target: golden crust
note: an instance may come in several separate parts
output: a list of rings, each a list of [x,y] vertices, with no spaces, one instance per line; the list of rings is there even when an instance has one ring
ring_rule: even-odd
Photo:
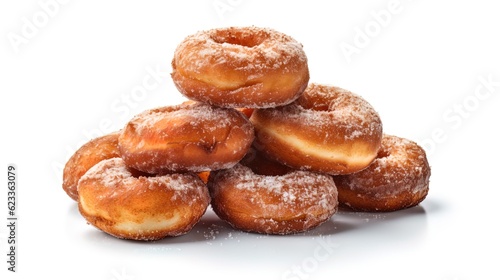
[[[237,110],[241,112],[248,118],[250,118],[253,113],[254,109],[252,108],[236,108]]]
[[[209,174],[210,176],[210,171],[207,171],[203,172],[197,173],[198,177],[206,184],[208,182]]]
[[[79,179],[93,166],[103,160],[120,156],[118,145],[118,140],[119,132],[115,132],[91,140],[79,148],[70,158],[66,163],[63,172],[63,182],[62,187],[69,197],[76,201],[78,200],[78,194],[77,187]]]
[[[278,163],[269,161],[258,155],[257,164],[252,163],[254,158],[244,159],[242,163],[253,167],[259,166],[266,175],[257,174],[249,167],[239,164],[231,169],[216,171],[210,174],[208,185],[212,201],[212,208],[217,215],[235,228],[246,231],[269,234],[291,234],[306,231],[318,226],[328,220],[337,210],[338,203],[337,192],[334,181],[330,176],[304,171],[295,171],[283,166]]]
[[[353,174],[338,176],[333,176],[339,190],[339,200],[341,204],[353,209],[361,211],[393,211],[415,206],[425,199],[429,189],[429,179],[431,174],[431,170],[424,150],[414,142],[400,137],[388,135],[383,136],[381,148],[374,162],[367,168],[359,172]]]
[[[366,168],[375,158],[379,149],[382,136],[382,124],[378,114],[369,103],[359,96],[340,88],[322,85],[310,84],[302,96],[293,103],[289,105],[277,108],[255,110],[250,119],[255,126],[256,134],[255,146],[270,157],[282,163],[297,169],[308,170],[332,174],[349,174]]]
[[[159,176],[147,177],[142,174],[134,174],[132,170],[128,169],[121,158],[112,158],[101,162],[90,169],[81,179],[78,186],[80,194],[79,210],[83,217],[91,224],[109,234],[119,238],[139,240],[155,240],[170,236],[175,236],[187,233],[199,220],[207,209],[210,200],[206,186],[197,175],[192,173],[180,174],[171,174]]]
[[[309,73],[306,56],[301,44],[289,36],[270,29],[251,27],[231,27],[202,31],[187,37],[176,49],[172,63],[172,79],[181,93],[190,99],[223,107],[267,108],[289,104],[299,97],[306,87],[309,80]]]
[[[144,172],[155,174],[173,172],[182,172],[186,171],[197,172],[228,168],[237,163],[246,153],[254,138],[253,126],[245,115],[234,109],[226,109],[214,107],[210,105],[196,102],[189,102],[176,106],[164,107],[143,112],[132,119],[126,126],[119,138],[119,146],[122,157],[128,166]]]

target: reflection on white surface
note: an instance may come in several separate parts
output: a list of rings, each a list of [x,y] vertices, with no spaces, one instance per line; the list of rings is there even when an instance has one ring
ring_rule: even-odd
[[[372,237],[375,233],[380,234],[380,237],[391,235],[386,233],[388,229],[394,230],[391,233],[395,235],[410,236],[425,230],[426,226],[426,210],[421,206],[417,206],[412,208],[399,211],[383,213],[377,213],[357,212],[346,209],[341,209],[328,221],[318,227],[306,232],[289,235],[268,235],[244,232],[233,228],[224,221],[218,218],[209,207],[207,211],[198,224],[194,226],[190,232],[184,235],[176,237],[169,237],[153,242],[134,241],[122,240],[108,235],[90,226],[84,230],[87,239],[91,240],[95,238],[99,238],[110,243],[117,242],[136,244],[140,246],[165,247],[178,247],[185,243],[203,242],[207,245],[221,245],[235,243],[240,243],[242,239],[292,239],[317,237],[334,235],[337,238],[341,239],[343,235],[362,235],[369,232]],[[81,223],[83,218],[78,212],[76,205],[69,210],[69,220],[74,221],[71,223]],[[397,226],[390,225],[397,222]],[[74,229],[78,227],[70,227]]]
[[[410,250],[419,244],[426,235],[427,225],[427,212],[423,205],[404,210],[386,213],[365,213],[340,210],[331,219],[320,226],[307,232],[283,236],[266,235],[244,232],[234,229],[225,222],[221,220],[209,209],[196,226],[187,234],[177,237],[168,237],[158,241],[150,242],[122,240],[111,236],[87,224],[78,212],[75,204],[69,208],[67,234],[75,242],[74,246],[90,251],[96,256],[104,255],[109,262],[110,258],[118,265],[133,264],[133,267],[150,267],[153,263],[165,261],[162,265],[175,270],[194,262],[202,269],[214,268],[241,273],[245,271],[250,272],[254,275],[273,275],[271,279],[312,279],[321,275],[328,275],[330,270],[342,266],[351,266],[359,262],[368,263],[377,256],[398,255],[403,250]],[[133,271],[138,279],[146,279],[147,271]]]

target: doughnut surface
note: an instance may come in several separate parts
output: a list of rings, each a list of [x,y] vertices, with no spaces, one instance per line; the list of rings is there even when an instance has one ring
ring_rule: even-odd
[[[112,158],[100,162],[90,169],[79,181],[78,188],[80,194],[79,205],[79,211],[88,222],[103,231],[118,238],[138,240],[155,240],[170,236],[178,236],[186,233],[197,223],[208,207],[210,199],[206,186],[195,173],[171,174],[159,176],[149,177],[142,173],[128,169],[121,158]]]
[[[421,147],[414,142],[400,137],[389,135],[384,135],[381,148],[374,162],[367,168],[359,172],[347,175],[337,176],[333,176],[338,188],[340,203],[355,210],[366,211],[393,211],[415,206],[426,198],[429,188],[429,182],[431,171],[425,152]]]
[[[318,226],[326,221],[337,211],[338,201],[335,184],[331,176],[305,171],[295,171],[283,166],[271,166],[279,163],[268,163],[260,170],[265,170],[266,175],[256,174],[254,170],[240,163],[230,169],[215,171],[210,174],[208,186],[212,200],[211,204],[214,211],[221,219],[226,221],[233,227],[244,231],[268,234],[277,234],[282,235],[303,232]],[[260,158],[258,163],[253,166],[261,166],[264,160]]]
[[[119,146],[122,157],[128,166],[147,173],[156,174],[172,172],[200,172],[233,167],[246,153],[254,138],[254,131],[252,125],[244,114],[232,108],[225,109],[197,102],[187,102],[176,106],[169,106],[145,111],[129,121],[119,138]]]
[[[282,107],[266,109],[258,109],[254,111],[250,120],[254,124],[256,132],[255,147],[268,155],[267,156],[296,169],[316,171],[332,174],[349,174],[366,168],[376,157],[382,138],[382,124],[379,115],[369,103],[361,97],[346,90],[337,87],[315,84],[310,84],[301,97],[291,104]]]
[[[76,201],[78,200],[78,194],[77,187],[79,179],[94,165],[103,160],[120,156],[118,145],[118,137],[121,132],[115,132],[91,140],[79,148],[70,158],[66,163],[63,172],[63,182],[62,186],[64,191],[68,194],[69,197]]]
[[[309,80],[309,73],[306,56],[301,44],[291,37],[271,29],[255,27],[230,27],[201,31],[185,38],[177,47],[172,62],[173,71],[171,75],[176,86],[182,94],[190,99],[203,102],[222,107],[232,107],[263,108],[279,106],[293,102],[304,90]]]

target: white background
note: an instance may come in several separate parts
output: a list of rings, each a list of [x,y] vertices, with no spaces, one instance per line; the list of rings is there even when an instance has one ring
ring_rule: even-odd
[[[260,1],[238,0],[172,1],[2,1],[0,5],[0,75],[1,167],[0,215],[4,221],[0,227],[0,278],[7,279],[104,279],[170,279],[175,275],[225,279],[429,279],[445,280],[499,279],[498,263],[499,239],[498,184],[500,79],[499,9],[490,1],[389,1]],[[134,115],[149,108],[178,103],[184,100],[175,88],[169,76],[174,49],[184,37],[199,30],[233,25],[270,27],[290,35],[302,43],[308,56],[312,82],[336,85],[360,94],[372,104],[382,117],[385,132],[412,139],[425,146],[432,168],[430,194],[420,206],[400,212],[381,214],[338,213],[326,224],[308,233],[291,236],[267,236],[237,232],[209,212],[189,234],[152,243],[123,241],[109,236],[88,225],[78,212],[76,205],[63,191],[61,166],[78,147],[91,138],[120,128]],[[10,162],[18,166],[18,261],[16,274],[7,271],[7,166]],[[151,83],[148,91],[140,87],[146,78]],[[353,54],[343,53],[348,44]]]

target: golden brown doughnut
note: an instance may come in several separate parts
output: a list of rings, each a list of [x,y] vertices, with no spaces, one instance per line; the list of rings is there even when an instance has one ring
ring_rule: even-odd
[[[178,45],[172,61],[172,79],[181,93],[190,99],[208,103],[223,107],[231,107],[264,108],[284,105],[292,102],[303,92],[309,80],[309,74],[307,58],[301,44],[289,36],[271,29],[254,27],[230,27],[201,31],[189,36]]]
[[[368,102],[361,97],[341,88],[326,85],[310,84],[301,97],[293,103],[283,107],[255,110],[250,119],[255,127],[256,134],[255,147],[277,161],[297,169],[321,172],[332,174],[346,174],[355,172],[367,167],[375,158],[379,149],[382,136],[382,124],[379,115]]]
[[[425,152],[419,145],[412,141],[402,138],[396,136],[384,135],[382,142],[381,148],[374,162],[367,168],[359,172],[353,174],[337,176],[333,176],[338,188],[339,198],[340,203],[355,210],[366,211],[393,211],[411,207],[417,205],[424,200],[427,195],[429,188],[429,182],[431,171]]]
[[[133,173],[125,164],[121,158],[112,158],[100,162],[83,175],[78,184],[79,198],[79,211],[90,224],[107,233],[119,238],[139,240],[155,240],[170,236],[177,236],[187,233],[199,220],[205,212],[209,204],[210,199],[206,186],[197,175],[193,173],[160,175],[152,177],[145,176],[139,172]]]
[[[258,156],[257,162],[253,163],[245,159],[239,164],[230,169],[211,172],[208,185],[212,200],[211,204],[214,211],[221,219],[227,222],[233,227],[244,231],[268,234],[291,234],[306,231],[318,226],[328,220],[337,210],[338,202],[335,184],[331,176],[305,171],[296,171]],[[264,171],[267,175],[258,174],[251,167],[259,167],[258,171]],[[249,167],[243,165],[248,163]]]
[[[63,172],[63,182],[62,187],[69,197],[76,201],[78,200],[78,194],[77,187],[78,181],[82,175],[93,166],[102,160],[120,156],[118,145],[118,140],[119,132],[115,132],[91,140],[79,148],[70,158],[66,163]]]
[[[182,172],[186,171],[199,172],[227,168],[231,167],[241,160],[248,150],[254,138],[253,126],[244,114],[232,108],[225,109],[197,102],[187,102],[176,106],[169,106],[145,111],[131,119],[124,129],[119,138],[119,146],[122,157],[128,166],[147,173],[156,174],[172,172]]]

